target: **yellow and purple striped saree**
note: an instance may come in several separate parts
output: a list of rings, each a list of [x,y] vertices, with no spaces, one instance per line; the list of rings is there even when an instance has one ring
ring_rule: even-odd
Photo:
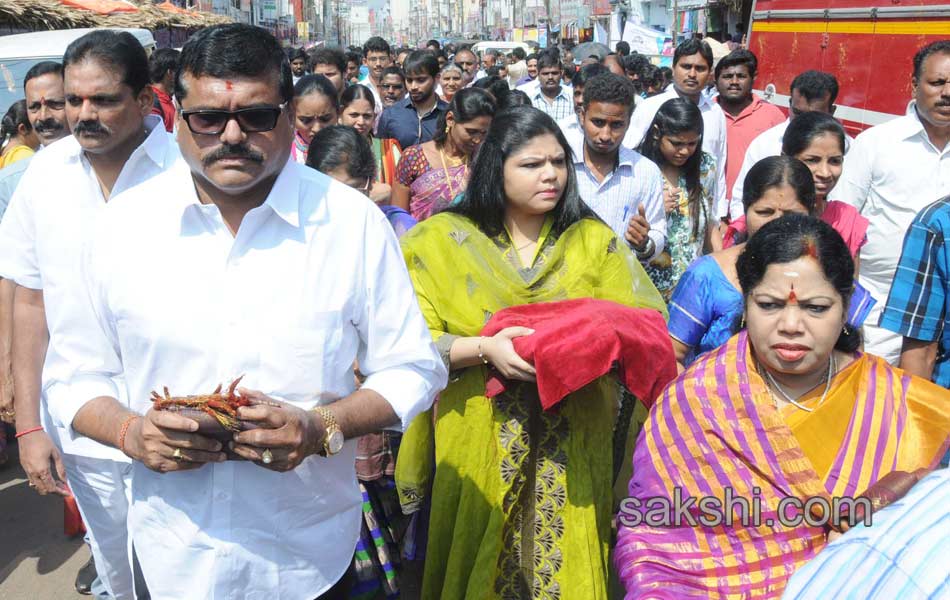
[[[908,375],[875,356],[861,355],[834,377],[828,399],[819,403],[824,385],[800,401],[815,410],[809,413],[788,405],[779,411],[753,365],[745,332],[698,360],[674,382],[652,408],[635,450],[629,496],[645,506],[650,498],[672,499],[676,488],[683,498],[724,497],[729,486],[734,496],[761,499],[761,523],[707,526],[685,522],[652,526],[623,518],[613,560],[629,598],[779,598],[791,574],[826,544],[826,529],[804,525],[789,527],[778,523],[779,502],[784,498],[855,497],[889,472],[935,466],[947,447],[950,430],[950,391]]]

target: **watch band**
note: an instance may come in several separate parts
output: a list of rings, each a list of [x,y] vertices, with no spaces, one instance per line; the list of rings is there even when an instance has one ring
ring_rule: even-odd
[[[336,433],[343,434],[332,412],[322,406],[317,406],[312,409],[320,416],[323,421],[325,430],[325,435],[322,444],[322,449],[321,456],[330,456],[334,454],[330,450],[329,442],[332,435]]]

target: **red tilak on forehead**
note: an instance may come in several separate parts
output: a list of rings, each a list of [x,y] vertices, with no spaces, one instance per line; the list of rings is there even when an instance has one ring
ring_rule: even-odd
[[[230,80],[226,80],[226,89],[229,91],[233,90],[233,84]]]
[[[789,303],[797,303],[797,297],[794,288],[794,284],[791,284],[791,289],[789,293],[788,300]]]

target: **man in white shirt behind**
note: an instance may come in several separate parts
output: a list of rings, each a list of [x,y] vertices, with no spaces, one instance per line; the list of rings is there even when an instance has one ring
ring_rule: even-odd
[[[580,132],[571,131],[565,135],[572,149],[578,190],[581,197],[616,234],[626,240],[641,261],[647,263],[664,250],[666,240],[667,222],[664,206],[663,176],[655,164],[637,152],[623,146],[622,142],[633,110],[634,86],[626,77],[608,72],[592,77],[585,85],[584,90]]]
[[[361,497],[355,477],[356,437],[391,426],[405,427],[447,383],[447,373],[423,319],[395,236],[384,215],[362,194],[288,158],[294,129],[290,67],[276,39],[267,31],[239,23],[200,30],[183,48],[175,89],[181,110],[178,125],[181,160],[164,173],[112,202],[84,257],[88,316],[69,351],[78,368],[58,384],[71,390],[50,408],[69,429],[125,451],[133,460],[134,485],[129,518],[130,536],[153,599],[256,598],[290,599],[335,598],[341,595],[361,525]],[[235,434],[231,445],[197,432],[197,422],[174,412],[153,408],[148,394],[167,386],[173,395],[205,394],[243,374],[239,394],[253,406],[238,408],[237,417],[259,428]],[[112,374],[124,371],[130,404],[119,402]],[[356,391],[352,367],[356,360],[366,379]],[[232,452],[244,460],[226,460]]]
[[[905,115],[869,129],[857,137],[846,155],[843,173],[836,190],[840,199],[853,205],[870,221],[867,244],[860,249],[859,282],[871,292],[877,302],[864,324],[865,351],[881,356],[896,366],[901,356],[903,339],[900,335],[877,325],[894,279],[906,231],[919,211],[950,193],[950,41],[939,41],[922,48],[914,57],[912,78],[913,102]],[[925,352],[928,345],[908,338],[904,353]]]
[[[662,93],[638,103],[623,144],[630,149],[639,147],[662,103],[680,96],[697,104],[703,116],[704,128],[702,149],[717,160],[717,176],[716,195],[713,200],[718,219],[728,217],[729,206],[725,187],[725,165],[727,157],[727,134],[725,117],[720,105],[702,94],[713,74],[713,54],[708,44],[698,39],[687,39],[676,47],[673,59],[673,83]]]
[[[96,29],[69,45],[63,59],[65,116],[72,133],[36,154],[13,196],[8,214],[0,227],[0,275],[15,281],[13,364],[21,461],[32,486],[40,493],[67,493],[49,463],[58,464],[60,451],[68,482],[85,521],[99,577],[111,599],[133,598],[132,570],[128,558],[127,517],[131,478],[131,463],[121,452],[83,436],[74,436],[46,414],[57,393],[65,393],[64,402],[75,400],[66,389],[54,389],[53,382],[70,376],[78,365],[68,359],[69,338],[83,334],[81,300],[87,295],[79,273],[84,242],[104,214],[106,202],[122,191],[156,175],[175,159],[178,150],[159,117],[150,115],[154,96],[148,84],[148,57],[139,42],[130,33]],[[122,370],[110,374],[118,380]]]
[[[730,218],[740,218],[744,213],[742,198],[744,180],[752,166],[761,160],[770,156],[777,156],[781,154],[784,134],[793,117],[808,112],[823,112],[832,116],[836,109],[835,101],[838,95],[839,85],[837,79],[829,73],[813,70],[809,70],[801,73],[794,78],[791,84],[788,119],[764,131],[754,139],[746,150],[738,176],[730,193]],[[850,136],[846,136],[846,149],[853,140]]]

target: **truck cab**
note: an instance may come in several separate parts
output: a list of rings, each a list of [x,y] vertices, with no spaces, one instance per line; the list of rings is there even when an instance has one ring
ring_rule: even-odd
[[[769,101],[783,107],[788,107],[791,81],[799,73],[811,69],[829,72],[838,79],[840,86],[835,115],[852,135],[905,113],[912,97],[911,84],[913,55],[922,47],[937,40],[950,39],[950,6],[942,0],[754,0],[748,34],[748,47],[760,60],[755,90]]]

